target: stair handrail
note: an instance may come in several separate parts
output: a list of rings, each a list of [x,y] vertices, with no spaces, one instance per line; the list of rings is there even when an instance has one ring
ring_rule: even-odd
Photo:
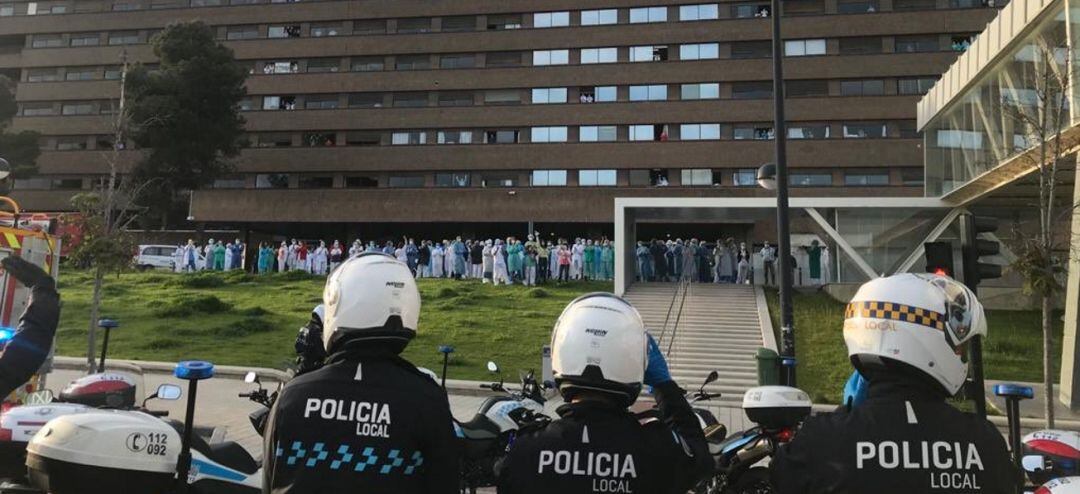
[[[678,326],[681,320],[681,316],[684,310],[687,296],[690,290],[690,277],[684,273],[679,280],[674,291],[668,313],[665,320],[660,337],[660,341],[662,342],[668,330],[672,314],[674,311],[675,318],[674,323],[671,327],[672,336],[668,341],[668,346],[665,356],[670,357],[672,347],[677,331]],[[674,309],[678,303],[678,311]]]

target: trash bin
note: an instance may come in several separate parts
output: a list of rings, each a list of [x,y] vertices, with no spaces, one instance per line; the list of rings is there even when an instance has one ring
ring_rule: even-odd
[[[780,382],[780,364],[781,360],[777,352],[768,348],[762,347],[757,350],[755,358],[757,363],[758,386],[773,385],[778,385]]]

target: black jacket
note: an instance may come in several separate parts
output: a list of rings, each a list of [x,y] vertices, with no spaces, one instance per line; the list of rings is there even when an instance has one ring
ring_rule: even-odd
[[[702,431],[681,390],[673,381],[655,388],[660,417],[644,419],[612,404],[595,402],[581,402],[565,405],[557,409],[561,419],[521,431],[502,465],[498,490],[499,494],[534,494],[608,492],[629,492],[645,494],[685,493],[700,480],[712,474],[713,466]]]
[[[0,400],[27,382],[40,368],[49,354],[52,345],[60,314],[59,295],[51,278],[44,278],[31,288],[30,302],[21,316],[16,333],[7,343],[0,358]]]
[[[430,249],[427,245],[423,245],[418,248],[418,264],[422,265],[426,265],[430,264],[431,253]]]
[[[361,492],[367,494],[457,494],[459,485],[459,453],[447,396],[433,380],[395,354],[333,356],[323,368],[293,379],[283,389],[271,413],[264,443],[264,493],[296,493],[301,494]]]
[[[470,258],[471,264],[482,264],[483,260],[483,245],[479,243],[473,245],[470,251]]]
[[[1017,493],[1017,473],[1013,467],[1002,435],[989,422],[971,414],[961,412],[918,383],[894,382],[871,382],[867,400],[853,409],[818,415],[807,420],[791,443],[781,447],[771,465],[771,476],[777,494],[872,493],[876,494],[969,493],[992,494]]]

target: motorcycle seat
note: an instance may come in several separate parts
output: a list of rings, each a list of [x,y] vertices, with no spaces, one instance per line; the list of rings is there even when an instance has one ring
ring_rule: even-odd
[[[207,450],[199,450],[210,459],[221,465],[250,475],[258,471],[259,465],[245,449],[236,442],[228,441],[209,445]]]
[[[479,440],[483,440],[492,439],[498,437],[501,432],[499,427],[482,414],[476,414],[470,421],[459,424],[466,439]]]

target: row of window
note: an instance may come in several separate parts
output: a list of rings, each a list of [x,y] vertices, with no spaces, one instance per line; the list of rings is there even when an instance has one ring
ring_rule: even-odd
[[[131,11],[145,9],[161,9],[234,5],[271,4],[296,3],[302,0],[118,0],[110,2],[69,1],[38,1],[23,3],[0,3],[0,16],[84,13],[108,11]],[[771,13],[771,5],[767,2],[758,1],[725,5],[722,9],[716,4],[685,5],[679,7],[679,21],[689,21],[722,18],[743,18],[768,17]],[[895,11],[916,10],[1003,7],[1009,0],[893,0],[890,7]],[[810,15],[827,13],[824,0],[791,0],[784,3],[784,15]],[[838,0],[835,13],[871,13],[882,9],[878,0]],[[533,14],[533,27],[550,27],[560,25],[562,13],[569,17],[569,11]],[[586,25],[615,24],[617,20],[608,21],[602,13],[616,9],[581,11],[580,24]],[[663,22],[652,20],[659,16],[652,11],[663,7],[646,7],[631,10],[631,16],[625,22]],[[636,18],[632,12],[638,11]]]

